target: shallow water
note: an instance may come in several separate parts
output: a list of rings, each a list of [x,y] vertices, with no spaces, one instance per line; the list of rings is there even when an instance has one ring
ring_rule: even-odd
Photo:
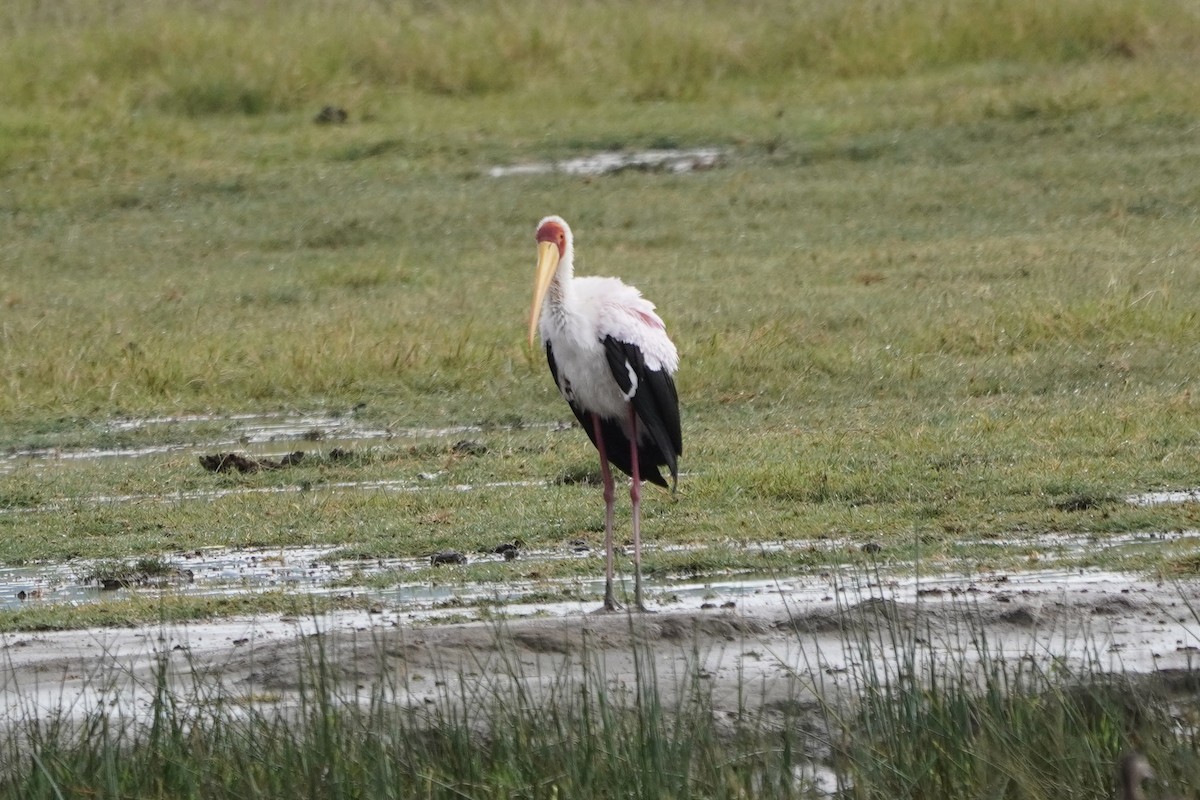
[[[283,589],[311,594],[364,596],[382,602],[390,611],[413,618],[427,618],[450,612],[468,616],[499,603],[512,616],[573,614],[596,605],[596,600],[573,600],[573,596],[599,597],[603,590],[601,553],[564,550],[529,554],[538,560],[570,558],[595,560],[596,576],[467,584],[439,578],[438,573],[455,567],[430,568],[428,557],[359,560],[335,559],[336,547],[298,547],[294,548],[210,548],[162,559],[187,578],[169,577],[149,587],[108,590],[82,582],[98,565],[92,561],[0,568],[0,608],[15,608],[30,604],[60,603],[77,604],[134,594],[153,595],[161,593],[216,597]],[[1013,593],[1052,586],[1067,590],[1112,584],[1129,578],[1108,570],[1051,568],[1037,570],[984,572],[948,571],[933,575],[882,576],[877,572],[851,567],[817,573],[772,576],[737,574],[713,575],[699,579],[648,576],[643,580],[648,593],[667,608],[691,608],[791,603],[802,609],[840,601],[838,597],[882,586],[899,595],[928,597],[927,602],[942,602],[987,590],[1001,589]],[[396,584],[386,588],[366,588],[367,580],[380,574],[397,575]],[[505,563],[499,554],[470,554],[471,562]],[[547,600],[564,589],[569,599]],[[515,571],[528,571],[528,564],[517,563]]]
[[[186,578],[167,579],[156,585],[105,590],[83,582],[99,565],[91,561],[0,568],[0,610],[35,603],[88,603],[129,593],[164,593],[215,597],[284,589],[308,594],[365,596],[401,613],[424,616],[451,612],[473,618],[501,604],[509,613],[566,613],[580,610],[585,603],[576,600],[546,601],[546,597],[598,597],[603,593],[602,552],[564,547],[524,552],[512,566],[512,577],[498,583],[465,583],[455,577],[454,566],[431,568],[430,558],[341,559],[335,546],[268,548],[206,548],[188,553],[160,554],[161,561]],[[1035,545],[1043,552],[1029,570],[992,572],[973,570],[974,556],[957,561],[939,560],[939,574],[925,576],[919,563],[890,560],[861,579],[862,567],[827,569],[790,575],[716,574],[697,579],[677,576],[647,576],[644,582],[648,595],[669,606],[718,605],[765,593],[785,594],[801,604],[812,604],[855,575],[860,587],[879,579],[891,586],[919,586],[932,590],[955,587],[955,593],[1002,579],[1009,587],[1051,581],[1067,586],[1110,579],[1112,573],[1055,566],[1056,559],[1069,559],[1085,552],[1118,558],[1122,550],[1164,541],[1200,543],[1200,530],[1162,534],[1129,534],[1097,540],[1090,536],[1019,537],[1002,541],[986,540],[986,544],[1025,552]],[[538,563],[566,559],[595,561],[593,576],[530,580],[519,577]],[[858,546],[847,540],[797,540],[745,545],[746,552],[773,551],[849,550]],[[470,563],[506,563],[501,554],[467,553]],[[645,551],[700,552],[704,545],[657,547],[650,543]],[[368,586],[382,574],[395,581],[384,589]]]

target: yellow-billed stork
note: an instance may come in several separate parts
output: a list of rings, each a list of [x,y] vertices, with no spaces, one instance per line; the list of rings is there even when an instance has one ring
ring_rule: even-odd
[[[604,610],[618,609],[613,591],[614,569],[614,483],[610,463],[631,477],[632,534],[636,606],[645,612],[641,587],[640,486],[642,479],[667,487],[659,466],[669,468],[673,492],[678,480],[677,457],[683,453],[677,391],[672,377],[678,366],[678,353],[652,303],[616,277],[573,277],[573,239],[571,229],[560,216],[548,216],[540,221],[536,230],[538,257],[529,328],[530,346],[539,332],[555,383],[598,451],[604,488],[606,568]]]

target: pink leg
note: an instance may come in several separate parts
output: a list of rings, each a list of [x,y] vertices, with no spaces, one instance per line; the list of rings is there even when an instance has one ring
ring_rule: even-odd
[[[615,556],[614,549],[614,504],[615,494],[614,481],[606,453],[599,415],[591,414],[597,448],[599,453],[604,490],[603,494],[605,501],[605,529],[606,575],[604,604],[602,611],[614,611],[619,608],[614,595]]]
[[[638,436],[636,414],[631,404],[629,408],[631,441],[631,481],[630,494],[632,510],[632,531],[634,547],[633,561],[634,565],[635,593],[635,600],[637,609],[643,612],[647,611],[643,601],[641,581],[640,494],[641,483],[639,466],[637,440]]]

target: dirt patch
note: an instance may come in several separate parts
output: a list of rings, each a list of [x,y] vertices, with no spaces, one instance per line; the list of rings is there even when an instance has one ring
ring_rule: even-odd
[[[616,675],[632,669],[636,653],[687,654],[692,647],[711,648],[714,644],[776,638],[775,623],[768,619],[738,615],[684,612],[640,615],[613,614],[409,628],[400,626],[363,628],[342,626],[311,637],[268,642],[246,651],[233,653],[223,661],[222,670],[243,684],[255,684],[272,691],[290,691],[297,688],[305,669],[322,657],[341,681],[398,679],[410,685],[412,676],[446,678],[481,673],[519,677],[523,667],[551,667],[547,674],[562,675],[564,669],[579,668],[592,658],[617,667]]]
[[[235,472],[250,474],[261,471],[275,470],[298,465],[303,459],[305,454],[301,450],[283,455],[280,459],[256,458],[233,452],[209,454],[199,456],[199,462],[205,470],[218,473]]]

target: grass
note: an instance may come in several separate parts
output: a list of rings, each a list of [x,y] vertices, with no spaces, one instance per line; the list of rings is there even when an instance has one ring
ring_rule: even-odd
[[[1113,764],[1122,751],[1151,748],[1171,774],[1160,776],[1170,785],[1192,785],[1196,742],[1187,734],[1177,737],[1163,733],[1174,725],[1171,694],[1127,676],[1102,671],[1096,662],[1079,670],[1059,665],[1047,666],[1028,654],[1011,662],[982,636],[972,636],[967,649],[979,657],[982,676],[965,668],[960,655],[939,663],[918,645],[904,644],[894,672],[865,666],[860,685],[866,690],[841,746],[854,781],[847,785],[847,796],[865,798],[905,796],[1089,797],[1112,796]]]
[[[237,440],[236,414],[334,414],[387,430],[480,424],[481,454],[454,453],[446,439],[399,436],[340,463],[318,457],[293,469],[238,476],[204,473],[192,452],[123,460],[9,459],[0,490],[0,562],[154,558],[203,546],[341,545],[347,555],[413,557],[449,547],[468,551],[518,537],[536,548],[597,536],[599,491],[556,478],[590,474],[595,458],[581,434],[515,425],[570,419],[538,356],[523,344],[532,224],[554,210],[576,224],[581,272],[619,273],[657,301],[682,354],[685,453],[680,497],[650,493],[645,532],[659,544],[746,544],[784,539],[882,540],[892,552],[953,553],[962,541],[1069,530],[1104,535],[1197,528],[1196,503],[1137,508],[1120,500],[1139,491],[1194,487],[1200,430],[1196,379],[1197,98],[1191,87],[1200,20],[1186,2],[910,2],[725,6],[596,2],[565,10],[539,2],[363,5],[349,15],[333,4],[107,3],[17,1],[0,11],[0,260],[0,446],[68,450]],[[697,145],[725,147],[724,166],[698,174],[486,178],[486,167],[611,149]],[[338,483],[407,480],[428,492],[338,491]],[[114,420],[195,413],[213,420],[129,429]],[[349,109],[347,125],[315,125],[311,118],[329,102]],[[1188,571],[1185,558],[1147,555],[1137,563],[1151,570]]]
[[[269,589],[261,591],[212,596],[134,593],[100,601],[65,605],[42,604],[35,601],[0,615],[0,633],[26,633],[94,628],[121,628],[167,624],[181,624],[191,621],[258,615],[292,616],[346,610],[363,610],[372,606],[369,599],[347,595],[320,597],[302,597],[282,589]]]
[[[136,1],[98,7],[76,0],[47,8],[38,0],[18,0],[0,19],[0,31],[13,45],[6,50],[4,91],[20,105],[124,108],[199,117],[215,114],[258,115],[301,108],[342,95],[373,111],[396,88],[455,99],[506,94],[529,87],[556,97],[578,94],[585,103],[613,97],[643,101],[701,98],[726,82],[774,85],[807,74],[836,78],[895,77],[959,64],[1011,60],[1059,65],[1092,58],[1138,58],[1159,48],[1193,44],[1198,23],[1187,5],[1173,0],[1100,4],[1087,0],[1061,0],[1050,6],[1015,0],[980,6],[947,0],[793,5],[778,3],[735,9],[670,2],[648,7],[622,2],[597,2],[566,10],[534,0],[474,3],[463,7],[398,3],[386,6],[358,4],[354,14],[342,14],[336,3],[317,2],[299,11],[284,3],[185,5],[165,11]]]

